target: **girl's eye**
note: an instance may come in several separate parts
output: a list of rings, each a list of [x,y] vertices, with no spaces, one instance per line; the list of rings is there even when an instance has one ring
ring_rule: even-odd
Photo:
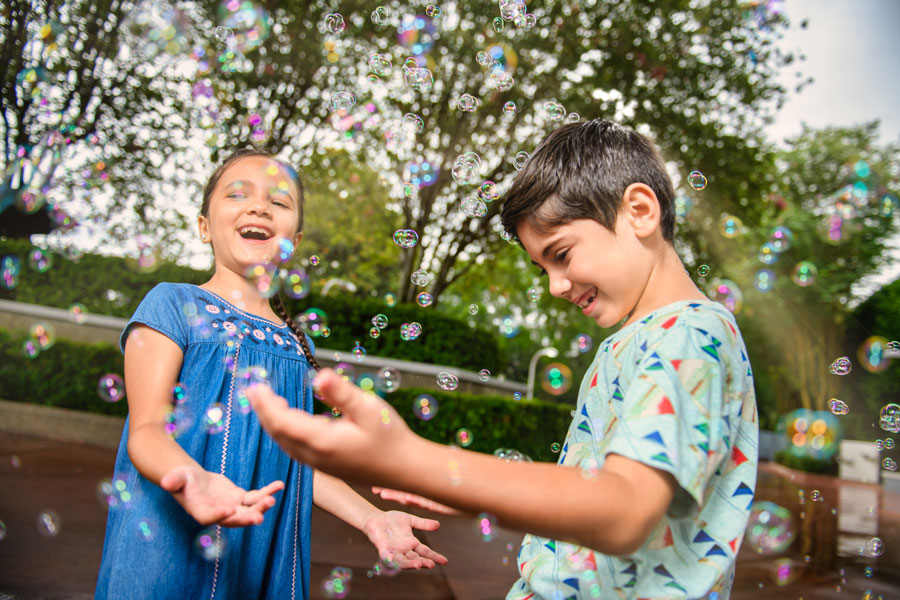
[[[245,199],[246,195],[240,192],[232,192],[227,196],[228,198],[241,199]]]

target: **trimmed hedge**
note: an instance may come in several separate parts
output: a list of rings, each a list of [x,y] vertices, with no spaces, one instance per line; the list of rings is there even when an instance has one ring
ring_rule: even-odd
[[[558,456],[549,450],[552,442],[563,442],[571,418],[569,406],[543,402],[518,402],[507,396],[480,396],[436,390],[410,389],[402,388],[386,397],[415,432],[430,440],[446,444],[454,441],[457,430],[465,428],[472,432],[472,450],[491,453],[498,448],[512,448],[529,455],[532,459],[555,462]],[[21,349],[28,335],[24,332],[10,332],[0,329],[0,398],[119,416],[127,415],[127,402],[107,403],[97,395],[98,378],[107,373],[123,374],[123,356],[114,346],[107,344],[82,344],[60,340],[34,358],[27,358]],[[428,393],[438,401],[438,413],[433,420],[421,421],[412,414],[412,401],[421,393]],[[324,405],[317,402],[317,412],[326,410]]]
[[[368,352],[382,356],[457,367],[477,371],[485,368],[494,373],[507,373],[507,357],[493,333],[469,325],[466,321],[445,316],[431,309],[412,304],[399,304],[390,308],[378,299],[363,296],[333,293],[326,297],[313,293],[301,300],[284,299],[291,317],[314,306],[326,311],[331,334],[329,338],[316,338],[317,345],[350,352],[358,340]],[[28,267],[27,255],[35,248],[24,240],[0,240],[0,256],[16,255],[21,263],[19,282],[13,289],[0,288],[0,298],[68,309],[73,303],[81,302],[91,313],[129,318],[149,290],[161,281],[200,284],[208,280],[211,273],[163,262],[152,272],[141,272],[129,259],[86,254],[75,263],[51,252],[53,266],[42,274]],[[400,324],[415,321],[422,325],[423,333],[417,340],[405,341],[400,338]],[[383,312],[389,319],[389,325],[376,340],[369,336],[372,316]],[[109,290],[115,291],[114,299],[109,299]]]

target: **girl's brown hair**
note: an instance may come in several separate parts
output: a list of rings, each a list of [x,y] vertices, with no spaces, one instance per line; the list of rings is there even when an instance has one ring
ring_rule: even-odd
[[[304,190],[302,182],[297,171],[289,165],[266,152],[252,148],[246,148],[238,150],[227,157],[224,161],[211,175],[204,189],[200,214],[207,218],[212,194],[225,171],[236,162],[241,159],[249,157],[263,157],[278,163],[288,174],[296,186],[299,193],[298,202],[298,232],[302,232],[304,219]],[[321,369],[310,348],[306,335],[288,314],[280,294],[276,294],[272,299],[273,307],[276,313],[288,326],[296,336],[311,366],[317,371]]]

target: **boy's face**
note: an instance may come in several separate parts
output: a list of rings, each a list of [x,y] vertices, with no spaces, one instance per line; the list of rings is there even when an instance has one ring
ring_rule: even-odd
[[[653,269],[652,255],[632,225],[632,221],[620,210],[614,233],[592,219],[579,219],[551,228],[545,232],[538,231],[523,221],[517,228],[517,235],[536,266],[546,273],[549,280],[549,291],[553,296],[563,298],[578,305],[584,313],[602,327],[614,326],[633,313],[640,302]]]

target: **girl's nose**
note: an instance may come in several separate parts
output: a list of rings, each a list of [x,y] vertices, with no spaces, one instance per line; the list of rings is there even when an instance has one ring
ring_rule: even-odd
[[[266,198],[259,195],[254,195],[251,197],[247,208],[248,212],[261,215],[264,214],[269,214],[269,204]]]

